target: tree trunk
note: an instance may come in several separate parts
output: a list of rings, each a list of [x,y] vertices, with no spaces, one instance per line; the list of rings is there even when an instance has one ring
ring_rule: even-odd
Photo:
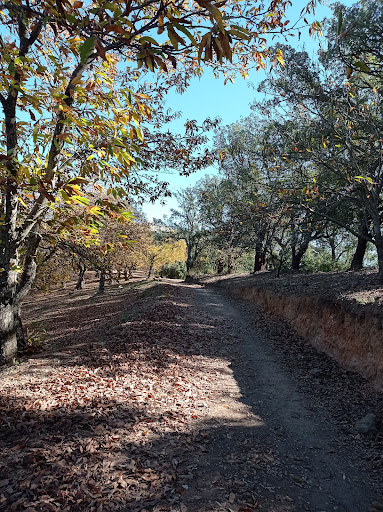
[[[16,357],[17,349],[17,318],[19,311],[19,307],[17,299],[17,281],[18,275],[16,270],[19,265],[19,257],[16,243],[11,240],[7,239],[7,233],[2,251],[0,265],[4,268],[0,273],[0,364],[4,364],[10,362]]]
[[[295,251],[295,249],[293,249],[292,254],[292,258],[291,269],[296,271],[300,270],[300,267],[302,259],[308,248],[308,244],[300,247],[298,251]]]
[[[17,351],[17,317],[19,309],[17,305],[11,303],[0,305],[0,325],[1,341],[0,364],[5,364],[11,362],[16,355]]]
[[[228,268],[227,272],[228,274],[232,274],[234,269],[234,263],[233,258],[231,254],[229,254],[228,257]]]
[[[187,251],[186,270],[186,275],[189,275],[193,265],[192,256],[192,245],[193,244],[189,243],[187,245]]]
[[[84,288],[85,284],[85,278],[86,266],[84,265],[79,265],[79,269],[78,280],[75,289],[77,290],[81,290]]]
[[[106,277],[106,272],[105,270],[101,270],[100,275],[99,285],[98,292],[99,294],[103,294],[104,293]]]
[[[6,305],[0,308],[0,324],[1,342],[0,365],[11,362],[16,357],[17,351],[25,348],[26,344],[26,339],[20,315],[20,304],[16,303]]]
[[[18,348],[23,348],[25,344],[25,337],[20,316],[20,311],[21,303],[30,290],[36,275],[36,256],[41,237],[32,231],[26,244],[26,251],[24,261],[24,268],[18,283],[16,270],[12,270],[12,266],[18,265],[17,252],[13,254],[13,258],[8,258],[8,262],[11,261],[13,265],[8,265],[8,272],[5,271],[0,274],[1,278],[0,299],[0,364],[4,364],[10,362],[16,357]],[[2,257],[4,263],[6,254],[2,253]]]
[[[278,263],[277,274],[277,276],[275,277],[279,278],[280,276],[283,264],[283,257],[281,257]]]
[[[363,218],[360,225],[359,234],[357,245],[351,262],[350,269],[351,271],[361,270],[363,267],[363,263],[366,250],[367,246],[367,238],[366,238],[369,234],[368,226],[365,218]]]
[[[354,271],[363,269],[363,264],[366,250],[367,246],[367,240],[359,237],[358,240],[357,245],[351,262],[350,269],[350,270]]]
[[[378,258],[378,278],[380,283],[383,283],[383,242],[381,239],[376,245],[377,252]]]
[[[377,251],[378,261],[378,278],[380,283],[383,283],[383,238],[381,230],[380,212],[374,203],[375,208],[370,208],[369,212],[372,223],[372,227],[374,236],[374,243]]]
[[[329,238],[329,240],[328,240],[331,250],[331,258],[334,263],[336,260],[336,249],[335,240],[333,238]]]
[[[262,245],[257,243],[256,246],[255,256],[254,265],[254,273],[263,270],[265,270],[266,262],[266,256],[265,251]]]

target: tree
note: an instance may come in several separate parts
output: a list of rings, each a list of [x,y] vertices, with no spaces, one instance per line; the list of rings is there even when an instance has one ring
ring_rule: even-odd
[[[217,251],[217,273],[220,274],[224,272],[225,266],[229,274],[233,272],[236,259],[240,256],[240,252],[237,247],[239,244],[238,237],[239,233],[238,226],[239,222],[237,217],[233,213],[233,206],[235,205],[236,195],[231,181],[220,178],[207,176],[200,181],[199,199],[200,207],[200,215],[204,228],[209,234],[209,238]]]
[[[183,239],[186,244],[187,253],[186,264],[186,275],[189,276],[199,256],[203,243],[204,233],[201,221],[199,198],[200,192],[198,184],[197,186],[187,188],[179,192],[176,196],[178,203],[178,209],[172,209],[170,218],[165,220],[166,224],[173,230],[173,235],[179,239]]]
[[[333,4],[333,18],[327,21],[327,38],[329,42],[329,55],[344,63],[347,78],[351,77],[353,73],[357,74],[361,87],[371,89],[383,81],[383,64],[381,32],[383,24],[383,10],[381,4],[370,0],[365,0],[350,6],[345,6],[340,3]]]
[[[284,52],[287,56],[286,69],[265,81],[262,87],[272,95],[273,116],[289,116],[304,123],[304,129],[292,134],[290,153],[296,153],[295,160],[301,160],[301,166],[309,166],[315,170],[315,180],[305,188],[309,199],[305,205],[307,211],[325,218],[346,229],[360,240],[364,239],[374,244],[378,253],[379,279],[383,281],[383,239],[381,231],[381,221],[383,174],[383,167],[381,162],[383,129],[381,91],[376,88],[360,87],[363,81],[356,75],[346,81],[338,58],[333,53],[323,54],[320,62],[315,63],[310,60],[307,54],[285,47]],[[367,228],[361,225],[367,223]]]
[[[220,169],[227,182],[226,188],[230,191],[231,196],[230,205],[230,216],[237,232],[237,244],[243,247],[253,247],[255,256],[254,261],[253,271],[257,272],[266,268],[266,253],[272,253],[272,245],[275,238],[277,228],[285,213],[285,204],[281,202],[279,192],[280,182],[283,178],[280,174],[280,168],[276,169],[269,164],[269,152],[273,160],[272,149],[266,135],[270,130],[267,122],[254,116],[250,116],[239,123],[235,123],[221,131],[216,140],[216,146],[219,156]]]
[[[34,280],[36,271],[36,257],[41,238],[40,232],[44,225],[62,222],[57,207],[74,202],[83,202],[83,190],[90,184],[106,183],[109,191],[121,196],[125,194],[124,181],[128,184],[132,169],[141,163],[135,156],[143,142],[139,121],[150,117],[149,96],[140,90],[140,69],[149,70],[170,82],[200,71],[201,62],[211,62],[216,70],[223,69],[224,60],[231,62],[244,74],[250,61],[254,58],[261,67],[266,50],[263,35],[266,31],[279,30],[284,26],[283,12],[288,2],[273,0],[267,9],[248,0],[225,1],[217,4],[202,0],[190,6],[183,1],[169,2],[163,0],[100,2],[29,0],[1,4],[2,25],[0,75],[0,100],[3,110],[5,137],[1,155],[1,202],[3,215],[1,227],[0,322],[0,361],[9,361],[15,356],[17,344],[16,327],[20,322],[20,307]],[[179,74],[169,72],[179,65]],[[123,67],[118,60],[131,65]],[[90,206],[88,215],[95,213]]]
[[[150,243],[143,247],[143,255],[147,264],[147,276],[149,279],[152,275],[152,271],[159,271],[164,265],[179,262],[185,261],[186,257],[186,246],[184,240],[180,240],[176,241],[172,240],[168,240],[157,242],[153,239]]]

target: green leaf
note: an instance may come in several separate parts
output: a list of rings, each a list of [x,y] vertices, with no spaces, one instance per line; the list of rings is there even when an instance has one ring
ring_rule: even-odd
[[[222,15],[220,11],[215,5],[207,3],[206,7],[207,9],[210,13],[216,22],[217,25],[219,29],[222,33],[225,33],[225,26],[223,20]]]
[[[244,40],[250,40],[251,36],[249,36],[249,35],[239,31],[235,29],[231,29],[233,30],[228,31],[229,34],[237,37]]]
[[[143,134],[140,127],[138,126],[137,125],[136,132],[138,137],[142,142],[143,140]]]
[[[65,202],[70,203],[70,198],[68,194],[67,194],[65,190],[61,190],[61,195]]]
[[[79,204],[88,205],[89,203],[89,199],[85,197],[77,195],[73,195],[72,197],[71,195],[71,200]]]
[[[103,4],[103,8],[106,9],[113,11],[114,11],[119,7],[115,4],[110,2],[106,2],[108,3]]]
[[[66,13],[66,19],[70,22],[68,23],[74,24],[76,21],[76,16],[72,15],[68,13]]]
[[[135,218],[133,212],[127,211],[125,211],[121,213],[121,216],[127,219]]]
[[[185,34],[190,40],[195,47],[199,46],[197,42],[191,33],[181,24],[176,22],[173,22],[173,25],[179,30]]]
[[[367,73],[371,71],[369,67],[365,62],[361,61],[356,61],[355,64],[356,68],[357,67],[362,71]]]
[[[80,48],[80,52],[81,64],[85,64],[86,61],[91,54],[94,48],[95,44],[95,37],[91,36],[93,37],[90,37],[86,40],[85,41]]]
[[[158,46],[158,44],[156,40],[151,37],[147,36],[145,36],[140,38],[140,43],[147,42],[148,42],[156,46]]]
[[[10,270],[18,273],[22,273],[22,269],[23,270],[19,265],[13,265],[10,269]]]

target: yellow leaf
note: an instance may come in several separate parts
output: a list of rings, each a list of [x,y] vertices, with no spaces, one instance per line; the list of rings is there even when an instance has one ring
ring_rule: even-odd
[[[276,57],[279,63],[283,66],[285,65],[284,59],[283,58],[283,54],[281,50],[278,50],[276,54]]]

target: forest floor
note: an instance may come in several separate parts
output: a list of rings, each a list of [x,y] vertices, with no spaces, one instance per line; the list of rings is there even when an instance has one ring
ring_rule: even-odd
[[[302,512],[377,512],[383,509],[383,430],[380,422],[376,432],[364,435],[355,430],[355,422],[371,411],[382,419],[383,395],[375,392],[362,378],[343,369],[299,339],[285,323],[265,317],[255,306],[231,300],[209,286],[166,280],[146,281],[110,286],[102,296],[95,295],[96,283],[90,283],[88,289],[75,293],[60,289],[48,295],[34,295],[24,307],[24,319],[34,346],[40,350],[0,372],[0,511],[43,512],[47,511],[218,512]]]

